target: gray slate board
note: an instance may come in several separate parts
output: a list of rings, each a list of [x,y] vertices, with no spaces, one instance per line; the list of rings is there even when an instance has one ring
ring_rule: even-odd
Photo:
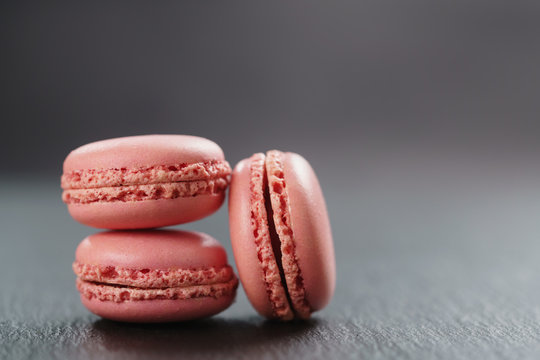
[[[265,321],[254,313],[241,288],[235,304],[222,314],[208,320],[179,324],[157,325],[122,324],[100,319],[86,311],[79,302],[70,265],[78,242],[93,230],[72,222],[60,200],[60,191],[56,182],[3,181],[0,188],[1,229],[0,274],[2,289],[0,296],[0,358],[81,358],[112,359],[130,357],[139,359],[187,356],[197,358],[301,358],[448,359],[537,358],[540,354],[540,263],[537,258],[540,251],[540,209],[539,174],[506,167],[479,168],[460,163],[457,167],[435,161],[402,167],[388,166],[376,173],[360,176],[358,189],[340,188],[333,185],[325,187],[335,238],[338,268],[338,281],[336,294],[330,306],[315,315],[311,321],[286,324]],[[227,224],[227,212],[225,206],[214,216],[182,227],[207,232],[223,242],[231,256]]]

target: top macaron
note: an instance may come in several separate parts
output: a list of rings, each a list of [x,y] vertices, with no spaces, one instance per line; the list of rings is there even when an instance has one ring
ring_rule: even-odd
[[[62,197],[72,217],[83,224],[98,228],[117,229],[126,229],[149,228],[180,224],[200,219],[213,213],[222,205],[230,177],[231,169],[221,149],[216,143],[204,138],[185,135],[146,135],[110,139],[91,143],[73,150],[64,161],[61,185],[63,192]]]

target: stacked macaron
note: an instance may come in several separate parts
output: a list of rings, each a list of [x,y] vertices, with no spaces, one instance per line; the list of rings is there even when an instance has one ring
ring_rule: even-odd
[[[210,140],[198,137],[182,135],[146,135],[111,139],[88,144],[78,148],[70,153],[64,162],[61,184],[64,191],[62,196],[72,217],[81,223],[98,228],[115,229],[134,229],[159,227],[184,223],[200,219],[214,212],[222,205],[229,180],[231,169],[220,147]]]
[[[64,191],[62,197],[74,219],[89,226],[118,230],[94,234],[83,240],[77,249],[73,266],[82,302],[90,311],[105,318],[123,321],[146,322],[160,322],[186,320],[213,315],[229,307],[235,296],[238,280],[228,264],[225,250],[216,240],[203,233],[167,230],[137,230],[184,223],[202,218],[214,212],[222,205],[230,178],[231,169],[218,145],[204,138],[181,135],[147,135],[112,139],[91,143],[73,150],[65,160],[61,185]]]
[[[296,318],[305,319],[328,304],[333,294],[335,285],[335,265],[333,244],[325,202],[317,177],[308,162],[301,155],[273,150],[265,154],[258,153],[240,162],[231,176],[231,169],[218,145],[204,138],[181,135],[147,135],[104,140],[83,146],[71,152],[65,160],[62,180],[63,198],[73,219],[90,226],[114,230],[89,236],[78,246],[73,266],[82,303],[92,312],[105,318],[135,322],[155,322],[178,321],[210,316],[228,308],[234,300],[238,281],[227,261],[225,250],[216,240],[203,233],[174,230],[147,230],[156,227],[180,224],[200,219],[216,211],[223,203],[226,190],[230,183],[229,213],[230,235],[241,282],[252,305],[260,314],[270,319],[289,320]]]

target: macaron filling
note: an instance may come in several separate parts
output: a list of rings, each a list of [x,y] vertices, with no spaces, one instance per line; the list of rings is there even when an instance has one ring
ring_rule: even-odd
[[[133,169],[122,168],[106,169],[88,169],[71,171],[62,175],[61,184],[64,191],[62,195],[63,201],[68,204],[85,204],[99,202],[156,200],[161,199],[174,199],[180,197],[190,197],[200,195],[208,195],[222,193],[228,187],[231,169],[227,161],[213,161],[193,164],[183,164],[164,166],[152,166]]]
[[[250,204],[251,224],[259,261],[261,265],[266,289],[272,308],[272,313],[273,317],[289,320],[293,318],[294,316],[289,304],[288,296],[284,287],[282,279],[283,274],[278,264],[282,261],[275,250],[271,233],[273,222],[271,218],[271,209],[266,209],[268,204],[265,197],[265,190],[268,188],[267,183],[265,167],[265,155],[260,153],[252,156],[251,160],[250,179],[250,186],[251,200]]]
[[[301,271],[298,264],[296,255],[294,237],[291,220],[289,201],[284,174],[284,169],[282,159],[282,152],[275,150],[267,151],[266,162],[266,170],[268,181],[268,190],[272,207],[274,224],[275,230],[279,237],[280,244],[281,260],[280,268],[284,275],[286,285],[286,289],[293,308],[297,316],[301,318],[309,318],[312,311],[309,302],[307,301]]]
[[[306,298],[301,272],[296,258],[294,236],[291,223],[289,203],[281,157],[282,153],[278,151],[269,151],[266,156],[262,154],[256,154],[251,157],[250,181],[251,203],[251,223],[257,249],[259,261],[262,267],[265,282],[274,317],[284,320],[289,320],[296,316],[300,318],[310,318],[311,308]]]
[[[230,266],[202,268],[203,269],[169,269],[165,270],[159,269],[134,269],[117,266],[105,266],[93,264],[86,264],[75,261],[72,266],[75,273],[80,279],[90,282],[103,283],[143,288],[159,288],[191,286],[195,284],[214,284],[227,282],[235,276]]]
[[[220,268],[151,270],[147,269],[130,269],[121,267],[86,264],[75,262],[72,267],[77,276],[77,287],[81,295],[89,299],[95,298],[102,301],[112,301],[117,302],[166,299],[171,300],[177,300],[201,297],[211,297],[216,298],[234,293],[238,285],[238,281],[230,266],[225,266]]]
[[[147,289],[145,288],[139,288],[110,284],[97,283],[85,281],[78,278],[76,284],[81,295],[89,299],[95,298],[101,301],[111,301],[116,302],[154,300],[181,300],[205,297],[219,298],[220,297],[233,294],[235,292],[238,282],[236,278],[232,279],[225,283],[212,284],[206,285],[196,285],[184,287],[156,288]]]
[[[168,199],[175,199],[181,197],[190,197],[200,195],[209,195],[222,193],[228,186],[228,178],[216,178],[218,179],[203,180],[171,183],[164,183],[144,185],[136,185],[69,190],[65,190],[62,195],[63,201],[68,204],[88,204],[96,202],[108,202],[119,201],[123,202]]]

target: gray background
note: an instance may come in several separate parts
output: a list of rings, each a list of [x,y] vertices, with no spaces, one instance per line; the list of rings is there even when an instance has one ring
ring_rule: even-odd
[[[363,358],[537,358],[540,352],[540,241],[540,168],[537,161],[540,154],[540,3],[533,1],[482,1],[138,2],[42,2],[4,1],[0,3],[0,151],[2,162],[0,173],[0,358],[54,357],[99,358],[198,356],[204,358],[274,357]],[[332,220],[338,267],[337,291],[332,303],[307,323],[282,324],[263,321],[251,308],[240,288],[237,302],[223,314],[201,322],[161,326],[127,325],[106,321],[89,314],[79,303],[70,266],[78,241],[96,231],[71,221],[60,199],[59,179],[63,158],[76,146],[99,139],[147,133],[183,133],[208,137],[222,146],[231,165],[254,152],[275,148],[298,152],[310,161],[320,177]],[[219,239],[230,250],[225,206],[216,215],[181,228],[205,231]]]

